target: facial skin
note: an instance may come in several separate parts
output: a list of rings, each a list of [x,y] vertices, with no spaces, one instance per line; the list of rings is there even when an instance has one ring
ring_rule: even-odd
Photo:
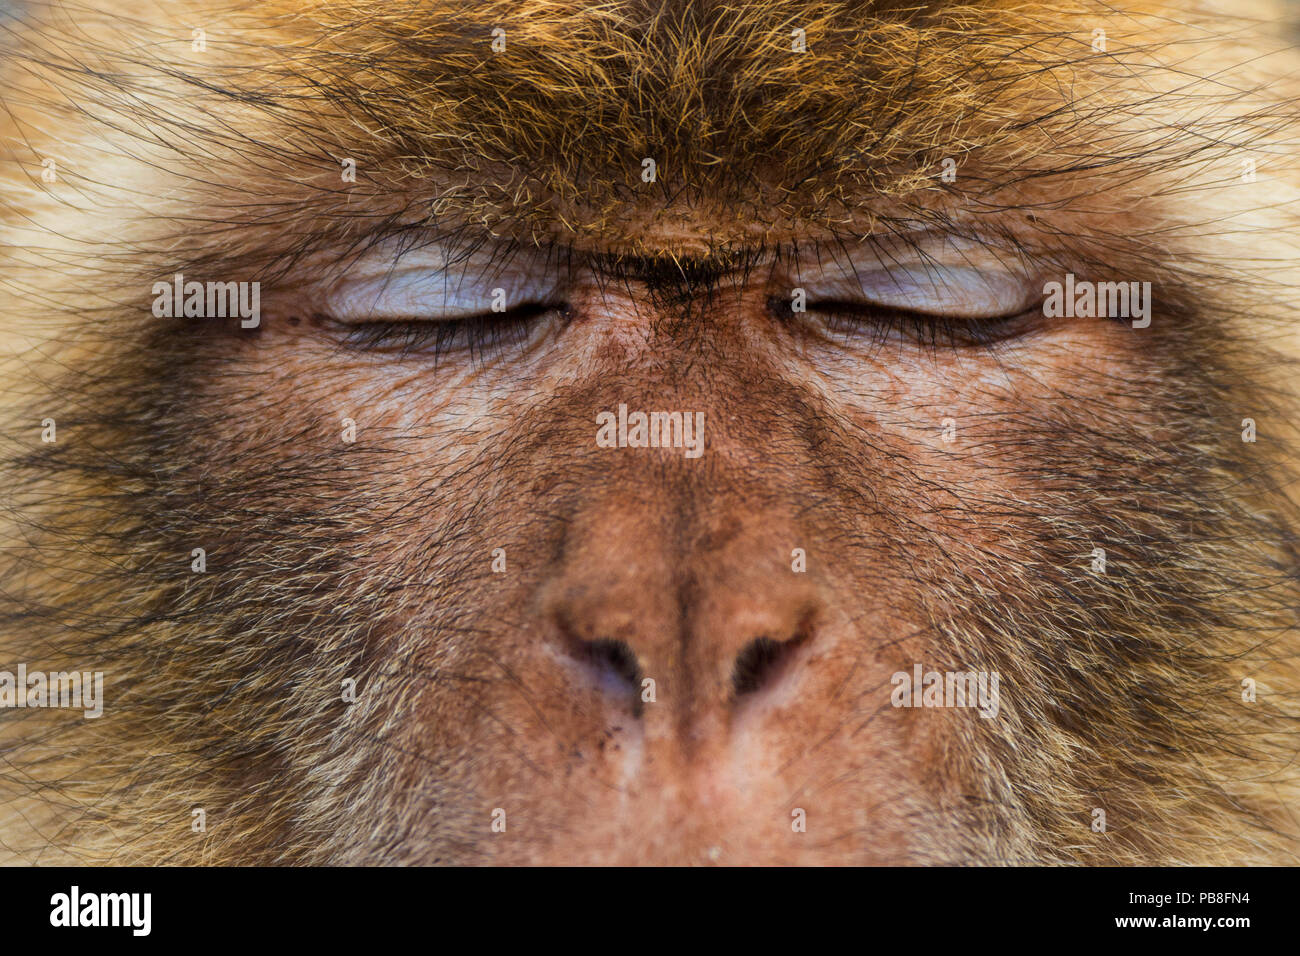
[[[1275,9],[1254,24],[1151,6],[893,10],[890,5],[762,3],[740,5],[413,4],[398,11],[325,3],[268,3],[243,12],[58,8],[8,25],[4,305],[7,362],[0,666],[105,671],[104,717],[48,708],[0,711],[4,852],[17,862],[807,864],[1296,862],[1297,559],[1293,435],[1294,102],[1297,61]],[[186,279],[261,282],[260,321],[153,316],[153,283]],[[1065,278],[1151,283],[1152,319],[1043,316],[1043,286]],[[997,674],[997,708],[893,706],[894,676],[914,669]],[[601,446],[597,416],[623,407],[702,419],[703,449]],[[789,50],[792,27],[806,29],[808,53]]]

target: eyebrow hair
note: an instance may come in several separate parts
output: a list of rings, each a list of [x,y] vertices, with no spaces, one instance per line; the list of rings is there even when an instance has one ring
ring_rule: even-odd
[[[298,65],[302,78],[336,111],[364,122],[390,160],[421,176],[474,167],[515,183],[526,182],[540,213],[584,206],[598,222],[649,195],[667,207],[679,199],[744,206],[758,221],[785,212],[806,217],[815,206],[852,206],[863,187],[887,194],[922,168],[937,165],[936,150],[966,150],[1008,133],[1007,99],[1042,100],[1052,66],[1086,58],[1082,37],[1041,27],[995,2],[954,8],[853,3],[607,3],[594,6],[554,3],[524,5],[443,3],[420,6],[416,18],[399,12],[357,17],[354,6],[318,6],[328,40]],[[1054,94],[1038,113],[1018,117],[1026,129],[1067,104]],[[465,190],[464,201],[494,205],[490,189]],[[504,30],[505,51],[494,55],[489,46],[494,28]],[[809,54],[791,51],[794,28],[804,31]],[[641,176],[646,159],[656,162],[656,180],[648,188]]]
[[[1190,59],[1209,42],[1230,43],[1187,18],[1161,18],[1162,5],[1144,0],[1122,14],[1094,0],[944,2],[623,0],[594,4],[553,0],[409,0],[399,4],[346,0],[274,0],[231,10],[199,4],[212,42],[207,57],[180,56],[174,31],[124,17],[83,29],[72,49],[62,49],[68,26],[38,21],[4,28],[20,35],[8,75],[33,74],[60,88],[60,99],[22,84],[5,102],[39,103],[46,119],[95,124],[141,167],[174,177],[153,216],[185,224],[184,231],[140,243],[154,259],[186,250],[186,260],[261,263],[270,271],[318,248],[353,251],[385,236],[470,229],[511,240],[584,242],[650,259],[675,253],[643,242],[639,213],[671,220],[687,209],[716,224],[716,248],[742,248],[747,237],[818,228],[835,237],[895,229],[909,219],[932,228],[957,228],[957,216],[1066,206],[1075,199],[1193,164],[1223,160],[1295,127],[1300,107],[1283,95],[1224,74],[1195,74]],[[938,179],[941,160],[956,158],[963,172],[954,185]],[[1111,28],[1112,49],[1092,49],[1092,23]],[[355,159],[357,183],[339,184],[339,161]],[[806,31],[807,54],[791,50],[794,27]],[[656,159],[656,182],[640,178],[645,158]],[[505,30],[505,51],[492,52],[493,29]]]
[[[1146,82],[1166,67],[1157,54],[1180,58],[1179,43],[1202,43],[1204,34],[1151,16],[1145,22],[1094,3],[803,3],[615,2],[593,5],[562,3],[432,3],[357,16],[358,5],[323,0],[316,5],[326,39],[296,63],[317,93],[341,114],[363,121],[391,160],[433,178],[452,169],[481,169],[483,179],[501,175],[500,195],[521,182],[542,215],[583,206],[599,224],[649,194],[666,206],[677,200],[744,206],[756,220],[844,213],[865,190],[890,196],[935,183],[940,158],[973,156],[1022,178],[1126,164],[1133,169],[1207,146],[1206,136],[1226,131],[1201,119],[1215,99],[1210,83],[1154,95]],[[1115,35],[1112,49],[1094,50],[1092,26],[1102,13]],[[1120,135],[1135,106],[1143,110],[1145,141]],[[469,204],[492,205],[492,189],[461,196]],[[805,31],[808,54],[791,51],[794,28]],[[641,181],[643,160],[656,161],[656,183]],[[505,51],[491,52],[492,31],[504,29]],[[524,205],[516,188],[508,203],[518,215]],[[1244,90],[1219,89],[1219,101]]]

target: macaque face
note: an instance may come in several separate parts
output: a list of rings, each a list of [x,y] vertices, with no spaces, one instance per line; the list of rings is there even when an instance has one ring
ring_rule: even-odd
[[[121,39],[144,25],[86,13],[77,31],[56,16],[14,28],[10,72],[12,179],[23,187],[3,221],[22,253],[7,278],[8,420],[3,667],[104,672],[103,717],[39,705],[0,714],[12,767],[4,843],[19,861],[696,864],[1294,862],[1297,558],[1290,433],[1295,170],[1285,165],[1295,55],[1257,25],[1209,51],[1165,7],[1052,7],[1050,33],[1026,10],[759,1],[741,6],[420,4],[388,17],[329,2],[274,3],[233,21],[199,5],[147,25],[172,45],[147,55]],[[80,130],[54,181],[40,179],[43,155],[66,149],[39,119],[51,113]],[[112,65],[60,73],[49,63],[65,42]],[[209,283],[245,283],[218,316]],[[1269,165],[1269,184],[1243,174],[1245,159]]]

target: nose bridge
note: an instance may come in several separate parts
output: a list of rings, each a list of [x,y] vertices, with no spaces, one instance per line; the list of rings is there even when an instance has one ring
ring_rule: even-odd
[[[716,250],[700,255],[672,255],[650,256],[620,255],[597,256],[591,264],[604,279],[625,283],[636,283],[645,287],[654,305],[672,310],[696,300],[707,302],[722,289],[737,289],[762,262],[765,253],[755,246],[727,251]]]

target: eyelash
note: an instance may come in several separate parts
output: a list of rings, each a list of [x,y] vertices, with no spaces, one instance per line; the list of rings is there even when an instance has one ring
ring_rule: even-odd
[[[809,303],[807,314],[820,316],[822,328],[834,335],[847,339],[859,339],[866,336],[870,346],[879,346],[895,334],[931,350],[943,349],[986,348],[1015,337],[1025,330],[1025,322],[1035,310],[988,318],[957,318],[840,300]],[[769,308],[788,321],[795,316],[788,300],[777,298],[769,301]]]
[[[472,360],[481,362],[512,349],[522,349],[532,338],[537,320],[550,313],[569,314],[569,306],[528,303],[504,313],[482,314],[454,320],[423,320],[340,323],[323,316],[315,317],[341,330],[340,342],[344,347],[364,351],[395,353],[401,357],[426,353],[436,360],[449,353],[468,352]],[[865,333],[871,346],[880,346],[893,335],[899,335],[930,350],[974,348],[986,348],[1019,335],[1030,312],[984,319],[955,319],[951,317],[869,305],[858,302],[831,300],[810,304],[809,313],[821,316],[824,330],[845,339],[861,339]],[[787,299],[769,299],[769,309],[787,322],[795,317]]]
[[[359,323],[339,323],[327,317],[326,321],[341,332],[340,341],[344,347],[364,351],[395,353],[402,357],[426,353],[436,359],[451,352],[468,352],[473,361],[483,361],[512,349],[522,350],[532,339],[537,320],[551,313],[567,314],[569,307],[528,303],[502,313],[490,313],[449,320],[394,320]]]

